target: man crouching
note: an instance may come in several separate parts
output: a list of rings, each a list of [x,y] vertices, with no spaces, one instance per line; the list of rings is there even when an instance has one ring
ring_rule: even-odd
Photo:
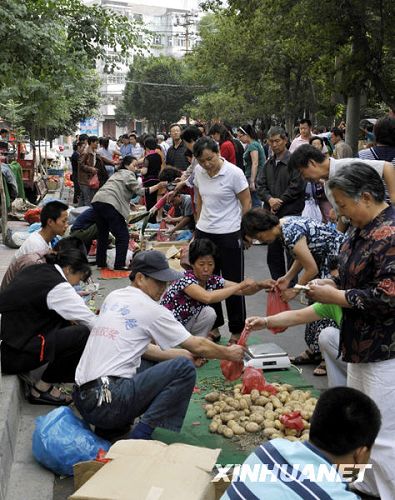
[[[162,253],[152,250],[138,253],[132,261],[131,285],[110,293],[105,300],[96,323],[91,333],[76,371],[76,386],[73,396],[76,406],[85,420],[96,427],[97,434],[108,439],[113,439],[126,433],[136,417],[141,417],[129,437],[135,439],[150,439],[155,427],[161,427],[177,432],[181,429],[195,383],[196,375],[195,358],[223,359],[240,362],[243,357],[243,347],[235,345],[228,347],[217,345],[205,338],[192,336],[174,317],[170,311],[157,302],[165,291],[168,282],[179,279],[181,274],[169,268],[167,260]]]

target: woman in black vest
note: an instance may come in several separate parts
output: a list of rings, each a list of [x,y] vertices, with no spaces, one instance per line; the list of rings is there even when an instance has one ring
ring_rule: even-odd
[[[72,287],[90,276],[91,272],[86,256],[78,249],[68,249],[67,251],[46,255],[47,263],[34,265],[21,270],[14,279],[0,294],[1,328],[0,332],[1,346],[1,365],[3,373],[12,374],[22,374],[48,364],[40,380],[32,386],[28,399],[33,404],[47,404],[60,405],[69,404],[71,400],[54,387],[52,383],[74,382],[75,370],[96,317]]]

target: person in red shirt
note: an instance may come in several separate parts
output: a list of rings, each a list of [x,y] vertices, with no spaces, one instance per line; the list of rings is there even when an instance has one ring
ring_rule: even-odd
[[[209,131],[209,135],[219,144],[220,148],[220,155],[225,159],[236,166],[236,152],[235,147],[232,141],[232,137],[226,127],[221,124],[217,123],[211,127]]]

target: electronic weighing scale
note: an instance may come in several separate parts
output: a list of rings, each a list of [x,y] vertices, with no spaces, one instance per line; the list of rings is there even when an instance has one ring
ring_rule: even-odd
[[[280,346],[274,343],[266,343],[264,344],[250,345],[246,353],[244,360],[245,366],[249,366],[260,369],[267,370],[289,369],[291,365],[290,359]]]

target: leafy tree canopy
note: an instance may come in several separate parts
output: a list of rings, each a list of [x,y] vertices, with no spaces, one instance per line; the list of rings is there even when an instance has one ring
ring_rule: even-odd
[[[23,105],[24,125],[33,138],[42,136],[45,129],[50,137],[73,130],[78,120],[93,114],[98,107],[100,82],[95,69],[97,59],[102,61],[106,70],[111,71],[119,63],[127,60],[133,51],[138,52],[142,50],[141,33],[139,26],[127,18],[98,6],[88,6],[83,4],[81,0],[1,0],[0,5],[0,40],[2,49],[0,63],[0,103],[6,103],[11,99]],[[108,54],[108,48],[112,49],[111,58]]]
[[[183,113],[183,107],[193,99],[196,87],[190,77],[185,59],[177,59],[170,57],[161,56],[147,58],[137,57],[130,68],[122,102],[117,109],[117,119],[119,123],[124,123],[127,115],[129,114],[129,121],[133,118],[146,118],[154,127],[156,131],[180,119]]]

